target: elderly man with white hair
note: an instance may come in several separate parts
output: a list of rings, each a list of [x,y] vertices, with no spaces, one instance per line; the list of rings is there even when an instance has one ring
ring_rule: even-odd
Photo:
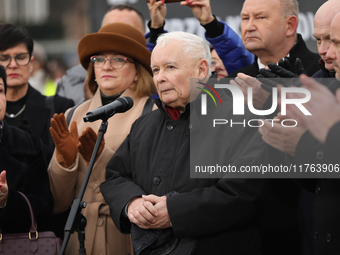
[[[261,179],[239,179],[239,175],[233,178],[229,175],[217,178],[191,178],[191,163],[210,161],[209,156],[205,152],[210,150],[216,159],[221,159],[225,166],[229,164],[238,167],[242,164],[260,164],[266,156],[265,145],[256,128],[225,125],[212,132],[205,128],[212,124],[211,117],[213,113],[226,119],[232,118],[239,123],[241,118],[233,116],[232,99],[219,92],[223,106],[215,106],[212,100],[207,100],[208,115],[200,116],[202,94],[198,92],[197,86],[190,86],[191,78],[196,78],[203,83],[208,80],[210,69],[210,51],[206,42],[195,35],[183,32],[171,32],[160,36],[151,57],[151,65],[159,97],[156,102],[159,109],[139,119],[133,124],[129,135],[108,163],[106,170],[106,181],[99,187],[110,208],[110,213],[117,228],[124,233],[131,233],[135,254],[154,254],[150,252],[162,252],[156,254],[261,254],[261,238],[259,232],[259,221],[262,211],[265,181]],[[245,121],[255,117],[247,111],[243,117]],[[199,143],[194,149],[190,144],[195,141]]]

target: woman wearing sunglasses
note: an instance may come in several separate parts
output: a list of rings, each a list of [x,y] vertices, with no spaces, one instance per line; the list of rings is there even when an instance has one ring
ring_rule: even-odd
[[[111,102],[118,98],[127,96],[132,98],[134,102],[133,107],[124,113],[119,113],[108,119],[108,128],[101,145],[83,199],[88,204],[82,212],[88,221],[85,230],[85,247],[88,254],[133,254],[129,235],[123,235],[116,228],[110,216],[109,209],[100,191],[99,185],[105,180],[105,166],[128,134],[132,124],[142,113],[148,99],[156,90],[152,79],[150,65],[150,53],[147,49],[145,39],[142,33],[133,27],[122,23],[113,23],[103,27],[96,33],[87,35],[81,39],[78,48],[79,59],[82,65],[88,71],[87,80],[91,91],[94,95],[92,99],[86,101],[76,108],[71,119],[70,132],[63,114],[54,116],[51,121],[51,133],[55,143],[56,149],[49,167],[49,174],[52,192],[55,199],[54,212],[59,213],[67,210],[78,195],[93,151],[101,121],[89,122],[84,123],[83,118],[87,112],[94,110]],[[78,254],[78,241],[76,233],[71,236],[65,254]]]

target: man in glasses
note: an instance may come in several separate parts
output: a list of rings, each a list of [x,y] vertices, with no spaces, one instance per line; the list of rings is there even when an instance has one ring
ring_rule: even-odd
[[[49,133],[50,119],[53,114],[64,112],[69,108],[73,106],[72,100],[56,96],[49,99],[39,93],[39,92],[29,85],[28,81],[33,68],[33,63],[34,57],[32,56],[33,46],[33,41],[28,32],[23,29],[10,24],[0,24],[0,64],[4,66],[6,70],[8,87],[6,96],[7,102],[7,107],[4,119],[8,124],[19,127],[40,138],[43,142],[45,155],[48,163],[53,152],[54,144]]]

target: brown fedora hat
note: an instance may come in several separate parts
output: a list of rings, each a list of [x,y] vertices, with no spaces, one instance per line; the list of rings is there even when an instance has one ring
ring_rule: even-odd
[[[141,63],[150,73],[152,76],[152,72],[150,66],[150,61],[151,53],[146,47],[146,41],[144,35],[140,31],[133,27],[127,24],[123,23],[112,23],[102,27],[97,33],[89,34],[83,37],[80,41],[78,47],[78,53],[80,61],[83,67],[87,70],[90,62],[90,57],[96,54],[103,52],[114,52],[131,57]]]

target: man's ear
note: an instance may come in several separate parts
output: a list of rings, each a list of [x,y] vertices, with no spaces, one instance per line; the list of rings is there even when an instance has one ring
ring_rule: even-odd
[[[298,18],[294,15],[291,16],[287,18],[286,19],[287,24],[286,22],[287,29],[286,27],[287,30],[286,33],[287,37],[294,35],[296,32],[298,24]]]
[[[203,59],[201,59],[198,63],[198,78],[206,78],[208,76],[209,68],[209,64],[207,60]]]

